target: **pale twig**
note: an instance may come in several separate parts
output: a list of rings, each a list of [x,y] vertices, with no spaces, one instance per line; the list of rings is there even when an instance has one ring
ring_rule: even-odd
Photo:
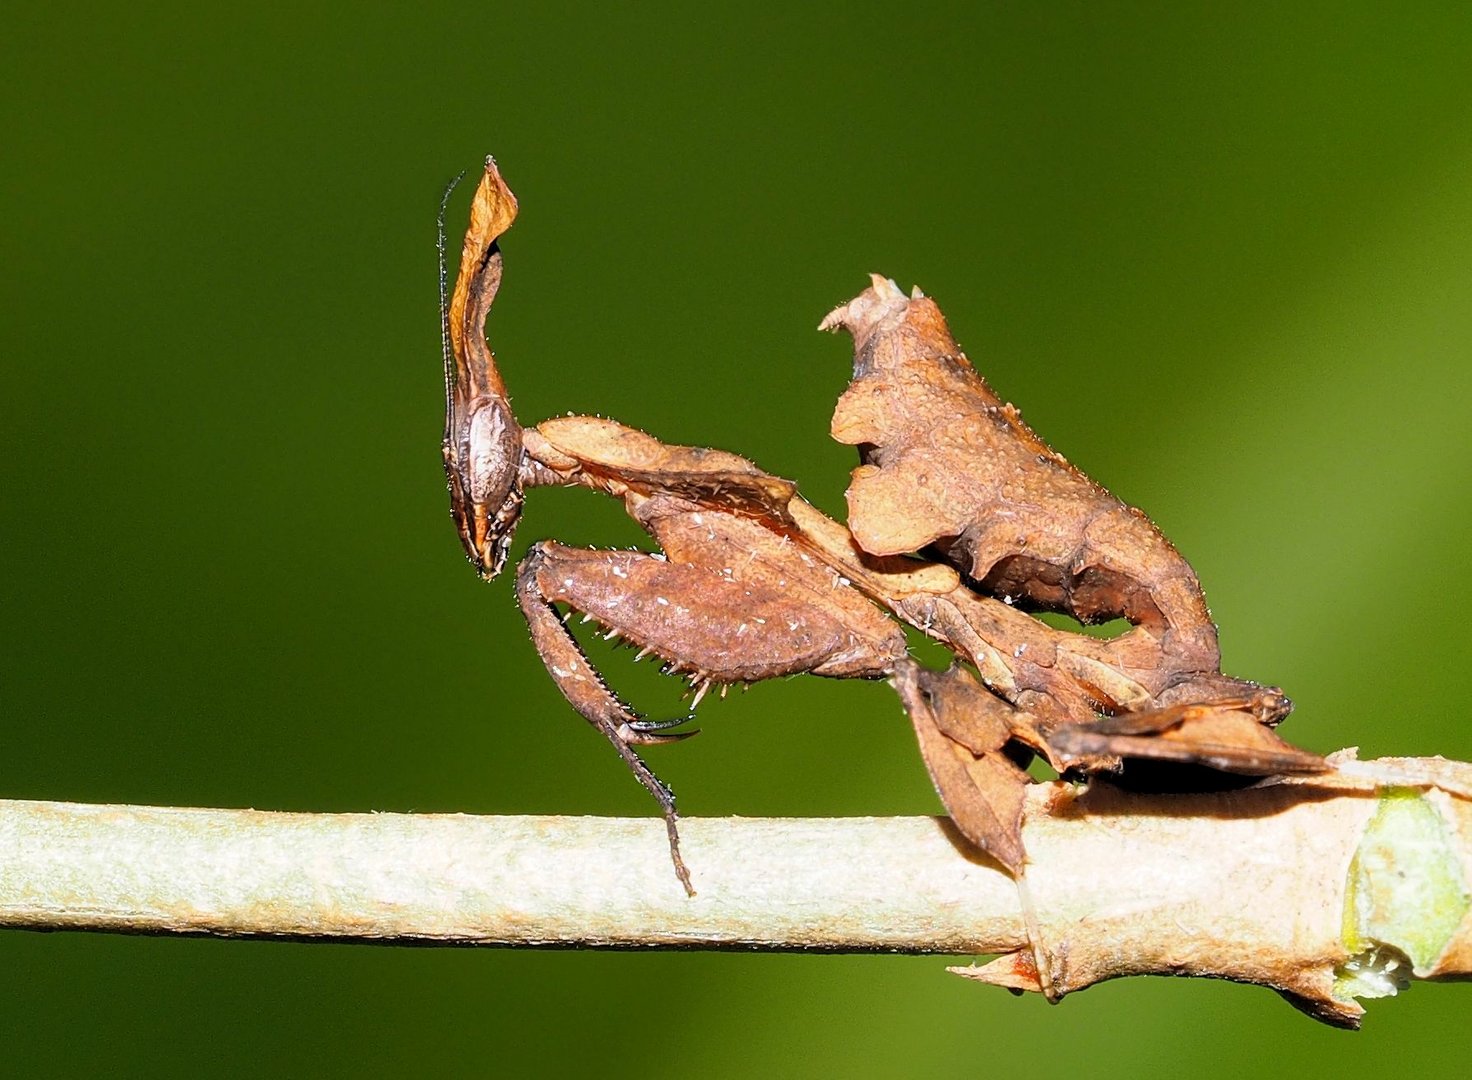
[[[688,898],[671,868],[659,819],[372,814],[309,814],[0,801],[0,924],[7,927],[478,945],[856,951],[1004,955],[988,967],[959,969],[990,982],[1027,987],[1030,956],[1012,879],[967,849],[946,822],[933,819],[686,819],[680,831],[698,895]],[[1390,766],[1411,778],[1432,776],[1425,791],[1397,793],[1293,783],[1215,795],[1138,796],[1099,785],[1082,795],[1060,784],[1038,785],[1031,794],[1024,836],[1030,855],[1028,878],[1061,993],[1118,975],[1152,972],[1215,975],[1274,986],[1322,1019],[1353,1025],[1360,1009],[1346,995],[1389,990],[1401,976],[1446,977],[1472,973],[1472,804],[1441,789],[1465,784],[1467,767],[1423,758]]]

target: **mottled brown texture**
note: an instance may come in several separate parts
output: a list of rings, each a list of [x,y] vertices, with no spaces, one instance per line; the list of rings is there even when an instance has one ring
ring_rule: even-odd
[[[896,675],[895,684],[913,724],[926,767],[953,821],[970,842],[984,850],[1018,879],[1024,874],[1026,857],[1021,835],[1028,776],[1005,751],[1014,734],[1012,711],[1004,701],[983,688],[964,667],[957,665],[943,673],[906,665]]]
[[[992,596],[1009,596],[1033,609],[1064,612],[1087,624],[1122,617],[1159,635],[1164,650],[1199,669],[1213,669],[1219,660],[1215,630],[1193,570],[1142,512],[1121,502],[1058,454],[1024,423],[1018,410],[995,395],[957,346],[935,302],[922,296],[905,297],[891,281],[875,276],[871,287],[826,318],[823,328],[848,330],[855,341],[854,378],[835,410],[831,432],[838,441],[860,446],[862,461],[848,490],[849,526],[863,550],[882,555],[935,548]]]
[[[1322,758],[1293,748],[1268,731],[1292,706],[1281,691],[1220,673],[1217,634],[1194,570],[1141,511],[1123,503],[1048,446],[979,376],[955,342],[936,304],[917,292],[907,297],[890,281],[875,275],[870,288],[829,315],[822,328],[847,330],[854,339],[854,379],[837,405],[831,430],[839,441],[859,446],[861,460],[848,491],[849,527],[860,548],[877,556],[909,552],[933,556],[957,568],[974,591],[1024,610],[1062,612],[1087,625],[1123,617],[1132,629],[1105,645],[1048,652],[1015,625],[1004,628],[984,604],[959,596],[944,604],[931,601],[928,615],[952,646],[975,663],[991,687],[1033,717],[1047,745],[1038,747],[1057,767],[1111,768],[1111,758],[1146,756],[1256,775],[1323,770]],[[996,645],[1015,641],[1010,657]]]
[[[663,809],[677,874],[693,889],[679,852],[674,798],[632,748],[687,737],[676,722],[650,722],[618,698],[588,661],[557,609],[561,605],[690,681],[697,705],[707,689],[797,673],[892,680],[900,694],[936,788],[964,835],[1026,885],[1021,819],[1030,756],[1041,753],[1060,772],[1114,771],[1124,757],[1158,759],[1262,776],[1327,770],[1324,760],[1281,741],[1268,729],[1288,711],[1281,692],[1221,674],[1214,626],[1192,569],[1149,521],[1069,465],[992,393],[957,349],[935,304],[880,280],[823,324],[848,329],[856,339],[855,379],[835,413],[834,435],[861,448],[846,529],[801,500],[792,484],[731,453],[669,444],[608,419],[571,415],[521,430],[482,332],[502,271],[497,239],[515,217],[516,201],[489,160],[474,201],[457,283],[446,316],[448,381],[445,454],[457,524],[471,562],[488,578],[500,570],[526,487],[582,485],[620,499],[661,552],[575,550],[547,540],[533,546],[517,573],[517,594],[539,653],[560,691],[610,742]],[[945,644],[964,664],[933,673],[909,658],[896,618]],[[1133,628],[1110,641],[1051,628],[1028,613],[1061,610],[1086,623],[1124,616]]]
[[[697,702],[714,685],[744,684],[803,672],[836,677],[884,677],[906,656],[905,641],[897,626],[815,551],[787,511],[794,487],[727,453],[667,445],[610,421],[576,416],[546,423],[527,435],[532,464],[527,481],[584,484],[622,498],[630,515],[655,538],[663,553],[574,549],[545,541],[534,546],[518,573],[518,596],[543,663],[569,703],[609,738],[665,812],[676,873],[694,890],[679,852],[674,797],[628,746],[677,740],[689,734],[648,722],[612,695],[553,609],[559,603],[597,623],[599,630],[663,661],[667,672],[688,678]]]

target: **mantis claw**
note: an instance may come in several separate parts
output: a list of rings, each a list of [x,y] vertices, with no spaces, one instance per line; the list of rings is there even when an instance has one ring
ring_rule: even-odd
[[[617,729],[618,736],[626,743],[638,745],[659,745],[682,741],[699,733],[699,729],[676,731],[668,730],[693,721],[693,713],[688,715],[667,720],[658,720],[638,719],[621,723]]]

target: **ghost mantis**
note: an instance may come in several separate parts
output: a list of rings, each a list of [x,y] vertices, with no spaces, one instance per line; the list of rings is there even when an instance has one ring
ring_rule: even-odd
[[[589,662],[558,609],[579,614],[690,682],[696,706],[708,690],[800,673],[891,681],[902,699],[937,791],[962,834],[1024,884],[1023,804],[1028,761],[1039,755],[1061,775],[1118,774],[1128,760],[1155,759],[1257,777],[1330,772],[1326,759],[1286,743],[1272,731],[1292,707],[1280,691],[1221,673],[1217,635],[1194,571],[1144,514],[1116,499],[1050,448],[988,386],[956,345],[935,302],[880,277],[821,324],[854,338],[854,378],[835,411],[832,434],[861,453],[848,492],[848,523],[841,525],[799,498],[794,484],[724,451],[667,444],[611,420],[573,415],[524,428],[516,417],[483,328],[503,275],[499,239],[517,217],[517,201],[490,159],[474,196],[455,287],[447,302],[441,207],[441,288],[446,407],[443,453],[456,526],[470,563],[487,580],[502,572],[527,489],[550,485],[590,487],[618,499],[658,546],[656,551],[586,550],[546,540],[533,544],[516,569],[516,595],[543,664],[568,703],[603,735],[662,809],[675,873],[693,896],[693,880],[680,852],[675,799],[637,750],[686,738],[685,721],[648,720],[619,698]],[[947,671],[928,670],[909,656],[902,624],[942,642],[956,659]],[[1033,616],[1043,611],[1061,612],[1085,624],[1123,618],[1130,630],[1108,640],[1054,628]],[[1012,966],[1012,982],[1048,991],[1045,963]]]

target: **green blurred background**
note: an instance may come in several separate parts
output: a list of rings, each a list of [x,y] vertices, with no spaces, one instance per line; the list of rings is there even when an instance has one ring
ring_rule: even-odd
[[[848,344],[813,327],[878,269],[937,297],[976,363],[1060,450],[1158,521],[1197,566],[1221,625],[1228,670],[1286,686],[1299,704],[1286,732],[1311,748],[1472,756],[1465,698],[1469,649],[1468,357],[1472,352],[1472,17],[1463,5],[1028,6],[934,9],[849,3],[827,9],[452,5],[246,11],[185,5],[11,8],[3,38],[0,425],[4,493],[0,793],[16,797],[294,809],[650,814],[651,802],[543,676],[504,581],[481,585],[460,556],[441,479],[433,213],[445,180],[494,151],[523,203],[491,332],[523,419],[595,410],[677,441],[737,449],[838,512],[852,453],[825,435],[848,369]],[[0,936],[2,1069],[17,1075],[701,1075],[985,1075],[1061,1064],[1101,1079],[1165,1067],[1198,1077],[1332,1069],[1338,1077],[1444,1073],[1468,1059],[1467,986],[1426,986],[1376,1004],[1358,1037],[1315,1026],[1266,990],[1189,980],[1113,982],[1052,1008],[945,976],[940,958],[541,954],[8,933]],[[702,706],[701,738],[653,756],[690,815],[916,814],[939,809],[890,690],[881,685],[796,679]],[[641,539],[612,503],[584,492],[537,492],[519,536],[615,545]],[[610,678],[654,714],[674,709],[676,693],[618,654]]]

